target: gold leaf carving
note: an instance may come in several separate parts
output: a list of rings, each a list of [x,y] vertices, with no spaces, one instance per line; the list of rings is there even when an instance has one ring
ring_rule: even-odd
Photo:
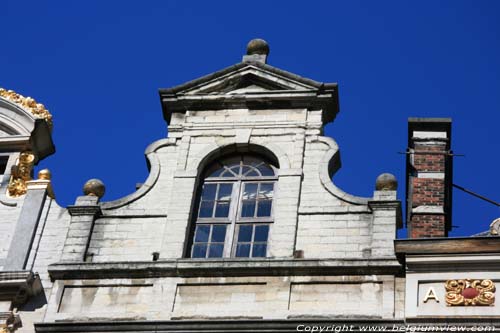
[[[11,90],[6,90],[0,87],[0,96],[16,104],[22,108],[28,111],[36,117],[40,118],[45,120],[49,126],[50,129],[52,129],[52,116],[42,103],[37,103],[33,98],[29,97],[25,97]]]
[[[8,187],[8,192],[11,197],[18,197],[26,193],[27,189],[26,181],[31,180],[31,174],[35,158],[34,154],[30,151],[24,151],[19,155],[18,161],[16,165],[12,167],[11,174],[11,178]]]
[[[457,280],[448,280],[445,284],[446,294],[445,298],[448,306],[489,306],[494,304],[495,300],[495,294],[496,288],[493,281],[487,279],[483,280],[463,279]]]

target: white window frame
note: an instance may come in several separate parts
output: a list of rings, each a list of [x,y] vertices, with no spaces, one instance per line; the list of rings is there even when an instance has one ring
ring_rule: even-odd
[[[278,180],[278,169],[271,163],[255,155],[239,154],[217,161],[210,165],[207,169],[213,169],[213,164],[219,164],[223,169],[225,160],[239,156],[240,158],[240,171],[246,164],[244,163],[245,159],[257,160],[264,163],[273,170],[273,176],[245,176],[240,174],[234,177],[205,177],[201,185],[197,198],[197,202],[196,211],[189,243],[189,257],[192,258],[195,233],[197,225],[227,225],[222,258],[234,258],[236,253],[239,225],[252,224],[264,224],[269,226],[268,239],[271,232],[271,227],[274,221],[274,217],[276,185]],[[220,218],[213,217],[209,218],[198,218],[201,206],[201,193],[204,184],[222,184],[224,183],[233,183],[231,195],[228,217]],[[270,216],[260,217],[241,217],[243,190],[245,183],[273,183],[273,193]],[[212,216],[215,214],[218,190],[215,195]],[[266,257],[269,247],[269,243],[267,240]],[[255,236],[252,228],[252,243]],[[258,189],[257,191],[256,205],[258,205]],[[209,247],[207,247],[206,260],[208,255]],[[210,231],[208,243],[211,242],[210,235]],[[250,259],[251,257],[238,257]],[[258,207],[254,209],[257,211]]]

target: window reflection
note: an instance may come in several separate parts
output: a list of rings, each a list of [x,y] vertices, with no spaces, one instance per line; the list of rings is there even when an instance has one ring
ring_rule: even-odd
[[[273,206],[274,186],[277,179],[274,167],[268,163],[252,156],[234,156],[216,162],[208,167],[201,189],[191,244],[191,257],[196,258],[245,257],[265,257],[267,253],[268,237],[273,214]]]

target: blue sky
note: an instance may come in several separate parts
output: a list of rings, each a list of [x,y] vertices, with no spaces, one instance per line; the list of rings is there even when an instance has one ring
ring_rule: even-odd
[[[104,200],[116,199],[134,191],[135,184],[148,177],[143,151],[149,143],[166,136],[167,130],[161,111],[157,89],[174,86],[239,62],[249,40],[258,37],[267,39],[271,49],[269,64],[318,81],[339,83],[340,112],[334,123],[326,126],[326,135],[333,137],[340,146],[343,167],[334,177],[335,183],[349,193],[365,196],[372,195],[376,176],[383,172],[393,172],[400,181],[399,198],[404,201],[404,155],[397,154],[406,149],[407,117],[453,117],[453,151],[466,157],[455,157],[454,182],[500,202],[499,150],[500,92],[500,1],[257,1],[246,2],[226,1],[4,1],[0,13],[1,44],[0,53],[0,86],[33,97],[46,106],[54,116],[54,140],[58,152],[40,163],[37,169],[50,168],[57,200],[63,206],[72,204],[87,179],[100,177],[108,188]],[[499,208],[454,190],[454,236],[468,235],[487,229],[490,222],[500,216]]]

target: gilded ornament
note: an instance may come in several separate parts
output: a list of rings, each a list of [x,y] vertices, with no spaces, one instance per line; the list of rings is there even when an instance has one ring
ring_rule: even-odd
[[[38,179],[43,180],[51,180],[51,173],[49,169],[43,169],[38,172]]]
[[[48,124],[50,129],[52,129],[53,122],[52,121],[52,116],[43,104],[36,102],[33,98],[29,97],[25,97],[11,90],[6,90],[0,87],[0,96],[16,104],[29,112],[37,118],[44,119]]]
[[[495,300],[495,294],[496,288],[492,280],[485,279],[485,280],[461,279],[457,280],[448,280],[445,284],[446,294],[445,298],[448,306],[489,306],[494,304]]]
[[[12,197],[18,197],[25,194],[27,190],[26,182],[31,180],[31,174],[34,163],[35,158],[34,154],[30,151],[24,151],[19,155],[18,161],[16,165],[12,167],[11,174],[11,178],[8,187],[8,194]]]

